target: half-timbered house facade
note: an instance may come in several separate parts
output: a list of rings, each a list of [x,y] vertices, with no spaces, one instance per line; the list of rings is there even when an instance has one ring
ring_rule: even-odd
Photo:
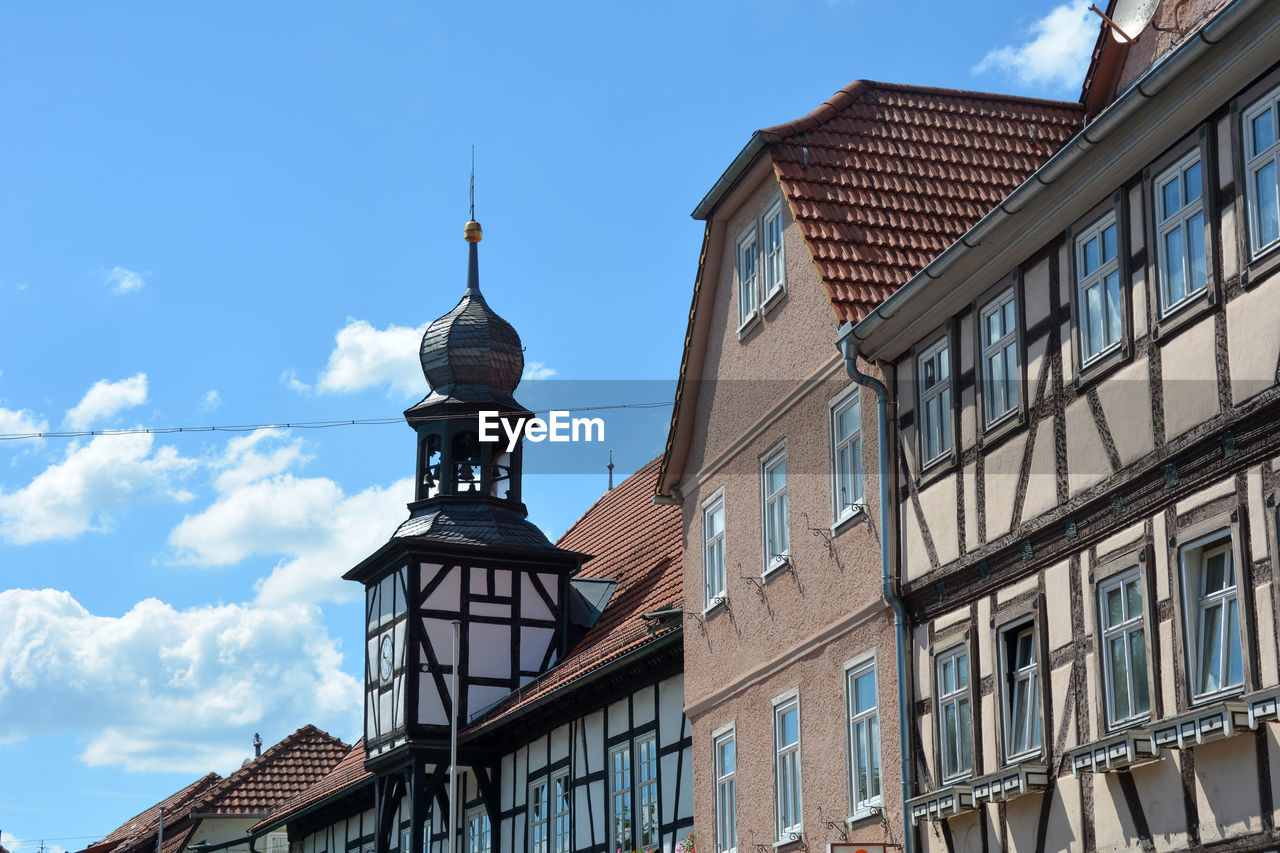
[[[898,663],[907,638],[902,613],[895,617],[892,579],[882,576],[880,500],[864,483],[879,470],[875,398],[859,391],[831,343],[839,323],[861,319],[1058,148],[1080,125],[1077,105],[858,80],[801,119],[757,132],[693,213],[706,224],[672,423],[656,501],[683,506],[686,711],[693,725],[696,828],[701,848],[722,853],[745,849],[821,850],[830,842],[854,841],[869,850],[903,842]]]
[[[480,440],[478,416],[488,410],[517,419],[529,415],[512,396],[520,380],[524,358],[516,331],[489,308],[478,288],[479,225],[466,226],[471,255],[467,290],[457,307],[427,327],[420,356],[432,392],[405,415],[417,435],[417,500],[389,543],[345,575],[366,586],[365,736],[328,778],[289,801],[251,830],[257,836],[285,830],[293,853],[386,853],[391,850],[448,853],[451,824],[460,853],[606,853],[637,850],[670,851],[693,830],[689,726],[684,714],[679,511],[651,504],[657,459],[608,493],[554,545],[528,519],[520,498],[521,452]],[[456,791],[449,781],[450,724],[458,725]]]
[[[1276,848],[1280,743],[1275,725],[1280,686],[1277,652],[1277,479],[1280,474],[1280,232],[1280,7],[1270,2],[1160,2],[1151,25],[1129,45],[1104,24],[1081,100],[1091,116],[1084,130],[877,309],[841,331],[840,343],[849,361],[870,361],[887,377],[893,462],[883,488],[895,503],[895,568],[912,622],[910,669],[914,786],[908,806],[924,850],[1259,850]]]

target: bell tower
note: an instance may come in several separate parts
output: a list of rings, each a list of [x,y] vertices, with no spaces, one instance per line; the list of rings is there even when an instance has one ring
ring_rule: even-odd
[[[343,576],[365,585],[365,767],[375,774],[377,853],[385,853],[396,808],[407,794],[412,804],[412,825],[420,840],[428,801],[447,802],[442,783],[449,760],[450,722],[455,712],[459,730],[561,659],[568,652],[569,580],[587,556],[557,548],[529,521],[521,496],[522,440],[481,441],[480,414],[492,412],[515,422],[531,415],[513,396],[523,371],[523,348],[515,329],[492,310],[480,290],[478,267],[479,222],[469,221],[464,231],[469,253],[466,289],[455,307],[429,325],[421,341],[420,359],[430,393],[403,414],[416,435],[415,492],[408,514],[387,543]],[[473,773],[490,809],[492,826],[498,826],[497,772],[492,754],[469,750],[464,736],[459,741],[459,766]],[[453,622],[460,623],[455,691]]]

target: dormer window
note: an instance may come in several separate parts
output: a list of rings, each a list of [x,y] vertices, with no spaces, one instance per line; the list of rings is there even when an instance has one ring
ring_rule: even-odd
[[[784,224],[782,199],[778,198],[744,230],[737,242],[736,261],[740,332],[759,319],[785,290],[785,255],[783,238]]]

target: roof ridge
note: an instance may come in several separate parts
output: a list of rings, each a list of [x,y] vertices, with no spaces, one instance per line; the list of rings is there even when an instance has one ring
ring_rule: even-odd
[[[599,507],[611,499],[617,500],[618,493],[651,466],[661,461],[662,455],[648,461],[611,490],[607,490],[599,497],[593,503],[555,542],[557,548]],[[647,490],[644,494],[648,495]]]
[[[761,129],[757,132],[785,137],[811,129],[836,116],[867,92],[878,89],[960,98],[977,99],[1007,103],[1033,104],[1079,111],[1083,109],[1079,102],[1062,101],[980,91],[894,83],[862,79],[858,79],[843,87],[809,113],[799,118]]]

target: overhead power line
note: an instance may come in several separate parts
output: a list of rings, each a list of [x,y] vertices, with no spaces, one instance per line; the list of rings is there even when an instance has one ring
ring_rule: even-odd
[[[402,416],[394,417],[341,419],[310,421],[292,421],[267,423],[197,426],[141,427],[114,429],[43,431],[16,433],[0,433],[0,441],[12,441],[51,438],[71,438],[144,434],[162,435],[184,433],[227,432],[250,432],[275,429],[320,429],[340,427],[405,423]],[[590,406],[568,407],[553,410],[578,413],[610,410],[663,408],[672,405],[669,401],[629,403]],[[446,420],[458,418],[472,418],[473,414],[461,413],[453,415],[433,416],[430,420]],[[548,414],[552,409],[533,410],[534,415]]]

